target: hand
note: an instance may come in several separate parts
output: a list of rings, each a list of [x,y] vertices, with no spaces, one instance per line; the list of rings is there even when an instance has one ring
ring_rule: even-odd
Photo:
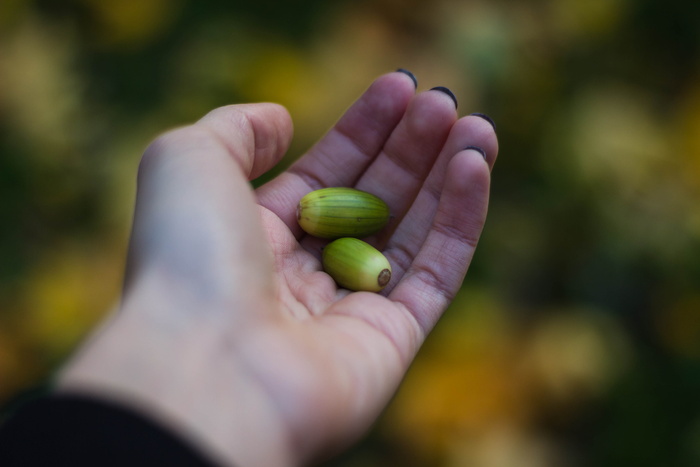
[[[481,232],[487,210],[490,172],[498,151],[494,128],[484,119],[474,115],[458,119],[453,99],[437,89],[416,94],[411,78],[402,73],[391,73],[378,78],[322,140],[280,176],[254,191],[248,182],[272,168],[286,152],[293,131],[290,119],[284,108],[271,104],[237,105],[216,109],[195,124],[166,133],[149,146],[139,167],[137,199],[123,295],[120,307],[61,373],[58,390],[96,394],[134,406],[174,428],[217,461],[239,465],[299,465],[342,449],[362,435],[389,401],[424,339],[459,289]],[[370,240],[387,255],[393,267],[393,279],[381,294],[340,290],[319,265],[321,241],[304,235],[296,223],[295,210],[299,199],[309,191],[327,186],[352,186],[377,194],[389,204],[394,219],[385,233]]]

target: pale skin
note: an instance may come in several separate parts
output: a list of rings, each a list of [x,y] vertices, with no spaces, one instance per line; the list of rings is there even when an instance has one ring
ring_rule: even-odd
[[[417,351],[462,284],[486,219],[491,168],[499,151],[495,131],[486,120],[477,116],[458,117],[454,103],[446,93],[434,90],[417,93],[409,76],[396,72],[380,76],[316,145],[281,175],[254,191],[249,182],[272,168],[286,152],[292,135],[292,122],[286,110],[275,104],[232,105],[214,110],[193,125],[173,130],[154,141],[144,154],[138,173],[138,191],[123,296],[118,308],[65,367],[58,378],[57,391],[89,394],[131,406],[164,424],[218,463],[243,467],[263,465],[288,466],[308,465],[344,449],[365,433],[394,394]],[[385,253],[394,270],[390,284],[380,294],[339,290],[318,262],[324,241],[306,236],[296,223],[295,208],[305,193],[327,186],[351,186],[374,193],[388,202],[393,218],[389,228],[369,241]],[[467,146],[477,146],[485,151],[485,157]]]

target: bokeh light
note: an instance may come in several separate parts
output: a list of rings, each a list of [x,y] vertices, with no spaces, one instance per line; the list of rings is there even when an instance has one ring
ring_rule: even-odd
[[[306,2],[155,0],[5,0],[0,3],[0,363],[0,407],[44,383],[118,300],[135,191],[135,173],[142,150],[161,131],[196,120],[214,107],[238,102],[275,101],[287,106],[295,122],[295,137],[288,156],[265,180],[289,164],[322,135],[376,76],[401,67],[416,73],[421,90],[442,84],[458,95],[460,113],[485,112],[497,122],[501,153],[494,171],[490,212],[482,241],[462,291],[417,358],[396,398],[363,442],[327,465],[348,467],[378,465],[500,467],[700,465],[700,131],[700,3],[689,0],[465,0],[311,0]]]

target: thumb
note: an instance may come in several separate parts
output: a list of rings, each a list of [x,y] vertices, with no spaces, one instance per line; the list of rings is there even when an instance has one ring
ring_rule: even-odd
[[[272,168],[287,151],[293,132],[291,119],[285,108],[277,104],[265,103],[257,104],[243,104],[226,106],[215,109],[202,118],[197,124],[211,130],[220,140],[232,157],[236,158],[247,177],[251,180],[263,174]]]
[[[125,279],[125,291],[136,283],[153,283],[138,278],[167,277],[168,281],[186,284],[181,290],[196,288],[207,294],[230,294],[236,292],[230,284],[239,284],[241,290],[269,294],[268,290],[262,291],[260,284],[270,284],[269,276],[272,272],[271,259],[265,245],[260,240],[264,236],[254,195],[248,181],[270,169],[283,155],[291,138],[291,121],[285,109],[275,104],[251,104],[224,107],[211,112],[195,124],[171,131],[156,139],[144,153],[139,167],[137,197]],[[247,271],[235,265],[250,266]]]

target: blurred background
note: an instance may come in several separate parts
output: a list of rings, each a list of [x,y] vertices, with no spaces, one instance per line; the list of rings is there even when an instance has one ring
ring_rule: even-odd
[[[1,0],[0,5],[0,408],[41,385],[117,301],[135,190],[135,173],[142,150],[158,133],[194,121],[214,107],[236,102],[275,101],[287,106],[295,122],[295,139],[282,169],[321,136],[376,76],[401,67],[416,73],[421,91],[442,84],[458,96],[460,113],[485,112],[497,122],[501,153],[494,172],[491,208],[481,244],[461,293],[427,342],[397,396],[365,440],[328,466],[466,466],[475,467],[700,466],[700,5],[695,0],[359,0],[258,1],[129,0]]]

